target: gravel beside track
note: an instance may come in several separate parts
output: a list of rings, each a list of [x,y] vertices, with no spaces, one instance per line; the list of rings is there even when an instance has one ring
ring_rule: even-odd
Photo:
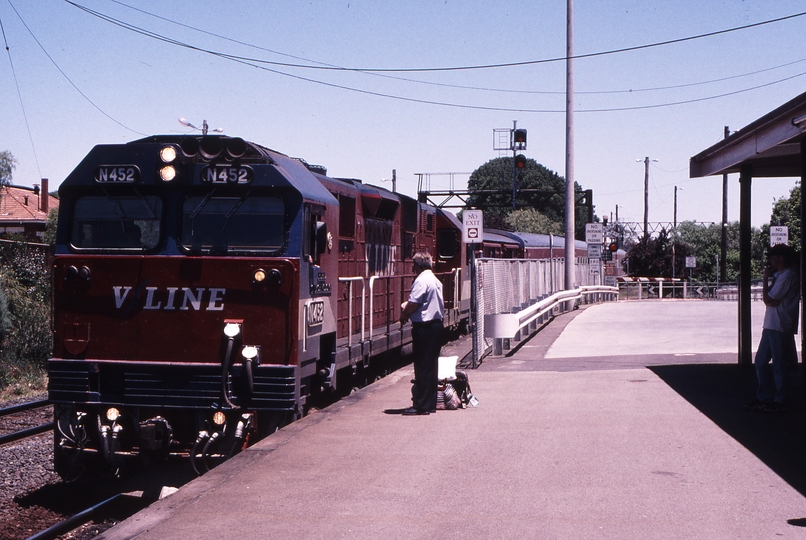
[[[63,520],[82,509],[79,505],[86,503],[86,496],[76,496],[76,487],[63,484],[53,469],[52,433],[47,432],[42,434],[0,446],[0,540],[16,540],[25,539]],[[0,418],[0,434],[5,434],[40,425],[52,421],[52,407],[44,407]],[[114,525],[115,520],[106,520],[98,524],[91,523],[63,536],[64,539],[86,540]],[[46,394],[23,399],[0,402],[2,408],[39,399],[46,399]]]

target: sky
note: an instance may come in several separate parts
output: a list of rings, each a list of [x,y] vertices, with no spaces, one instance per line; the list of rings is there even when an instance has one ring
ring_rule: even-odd
[[[0,151],[9,150],[17,160],[13,184],[31,186],[47,177],[52,191],[96,144],[123,143],[149,135],[194,132],[177,121],[182,117],[200,128],[202,124],[328,168],[330,176],[348,177],[391,188],[392,169],[396,171],[397,190],[416,197],[419,173],[430,173],[430,189],[465,189],[468,173],[504,153],[495,150],[495,131],[516,127],[528,130],[527,156],[565,177],[566,1],[562,0],[338,0],[289,1],[247,0],[181,2],[174,0],[0,0],[0,20],[6,53],[0,61]],[[677,221],[720,222],[722,211],[722,177],[689,179],[689,158],[723,139],[726,126],[736,131],[806,90],[806,15],[757,24],[806,12],[806,3],[795,0],[679,0],[671,3],[640,0],[575,0],[573,4],[574,94],[574,180],[592,191],[598,215],[643,222],[645,158],[649,157],[649,222],[673,222],[675,185],[678,199]],[[788,195],[797,179],[753,179],[752,225],[768,223],[774,200]],[[728,220],[738,221],[739,175],[729,176]]]

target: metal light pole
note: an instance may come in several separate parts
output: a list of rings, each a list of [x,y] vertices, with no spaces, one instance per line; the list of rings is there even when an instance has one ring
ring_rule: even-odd
[[[570,290],[576,288],[575,279],[574,257],[575,237],[575,191],[573,153],[574,136],[573,131],[573,26],[573,0],[567,0],[567,41],[566,64],[566,160],[565,165],[566,181],[565,204],[565,290]]]

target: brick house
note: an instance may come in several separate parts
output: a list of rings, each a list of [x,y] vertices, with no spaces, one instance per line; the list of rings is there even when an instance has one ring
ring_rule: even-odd
[[[0,186],[0,238],[8,238],[12,235],[23,233],[29,241],[42,241],[42,235],[46,228],[49,210],[58,208],[59,200],[49,195],[47,179],[42,179],[42,186],[27,187],[23,186]]]

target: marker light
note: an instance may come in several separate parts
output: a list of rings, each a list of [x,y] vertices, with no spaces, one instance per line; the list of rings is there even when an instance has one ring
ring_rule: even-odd
[[[106,417],[109,421],[113,422],[119,418],[120,416],[120,412],[117,408],[112,407],[106,410]]]
[[[226,421],[226,416],[223,412],[219,411],[218,411],[214,413],[213,418],[213,422],[217,425],[223,425]]]
[[[168,165],[161,168],[159,172],[160,177],[163,181],[168,182],[172,181],[176,176],[176,171],[174,167],[170,165]]]
[[[161,158],[164,163],[171,163],[177,158],[177,153],[174,147],[170,146],[166,146],[161,149],[159,153]]]
[[[254,272],[253,277],[254,282],[259,283],[264,281],[266,277],[266,273],[263,269],[259,269]]]

